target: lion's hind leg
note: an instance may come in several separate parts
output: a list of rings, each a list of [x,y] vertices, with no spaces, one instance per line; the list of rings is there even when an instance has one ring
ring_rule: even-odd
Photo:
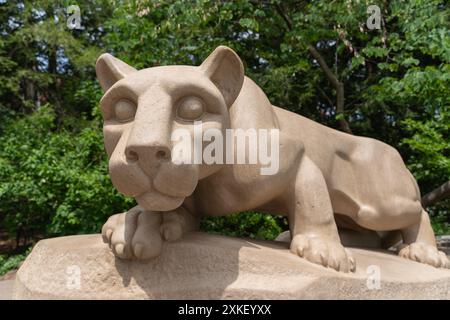
[[[432,229],[428,213],[422,208],[420,219],[418,222],[408,227],[401,230],[404,243],[399,251],[399,256],[419,262],[431,265],[438,268],[450,268],[450,262],[445,253],[437,249],[434,233]]]

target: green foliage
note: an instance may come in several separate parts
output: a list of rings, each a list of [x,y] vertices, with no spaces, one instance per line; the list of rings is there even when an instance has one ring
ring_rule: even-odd
[[[201,229],[214,234],[221,234],[231,236],[246,237],[255,239],[272,240],[276,238],[280,233],[288,228],[287,222],[286,218],[273,216],[252,211],[247,212],[238,213],[223,217],[206,217],[201,220]]]
[[[432,227],[436,235],[446,235],[450,234],[450,224],[446,218],[446,213],[448,216],[448,210],[446,211],[442,210],[431,221]],[[447,199],[447,204],[444,204],[447,209],[450,205],[449,201]],[[444,209],[444,205],[440,206]]]
[[[31,248],[25,252],[20,254],[16,254],[7,256],[8,255],[0,255],[0,276],[1,276],[5,274],[11,270],[16,269],[19,267],[20,263],[25,260],[26,256],[31,252]]]
[[[100,23],[106,19],[111,13],[112,8],[109,1],[99,0],[94,2],[86,1],[80,4],[83,11],[83,25],[84,31],[70,30],[66,25],[66,11],[69,1],[33,0],[0,2],[0,15],[2,38],[0,42],[0,83],[0,105],[19,113],[32,112],[36,105],[43,104],[49,102],[58,106],[62,106],[78,87],[80,80],[91,77],[95,61],[101,50],[98,46],[99,40],[103,33]]]
[[[4,216],[4,224],[8,231],[15,233],[20,230],[27,235],[57,235],[79,233],[99,232],[102,224],[111,213],[124,211],[134,203],[130,199],[126,200],[116,192],[110,181],[107,170],[107,162],[103,148],[101,127],[97,121],[90,122],[83,119],[67,119],[69,124],[76,124],[80,128],[73,128],[69,125],[60,129],[55,126],[55,113],[50,106],[43,106],[32,114],[14,122],[9,125],[0,139],[0,192],[1,212]]]
[[[444,183],[450,179],[450,112],[448,107],[443,107],[441,111],[433,116],[425,120],[423,116],[407,119],[402,122],[410,136],[403,139],[403,144],[407,145],[411,151],[408,163],[409,168],[420,182],[422,186],[422,190],[429,191]],[[450,234],[450,199],[446,199],[429,208],[430,213],[434,216],[433,227],[437,234]],[[450,104],[445,105],[450,107]]]
[[[403,121],[407,131],[413,134],[411,137],[403,139],[403,143],[407,145],[413,151],[410,157],[409,166],[419,180],[426,182],[431,186],[437,183],[443,183],[450,179],[450,160],[449,156],[450,152],[450,113],[442,112],[426,122],[410,118]]]

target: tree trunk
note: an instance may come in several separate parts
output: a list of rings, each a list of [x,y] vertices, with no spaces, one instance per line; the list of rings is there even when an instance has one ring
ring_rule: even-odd
[[[424,208],[425,207],[426,207],[434,204],[446,198],[450,197],[450,181],[447,181],[439,187],[422,197],[421,201]]]
[[[345,100],[344,96],[344,84],[338,80],[337,76],[333,73],[326,63],[324,59],[318,51],[312,46],[308,46],[308,49],[311,54],[317,61],[324,72],[327,78],[336,90],[336,113],[338,117],[338,120],[341,130],[347,133],[352,134],[351,130],[348,123],[344,117],[344,104]]]

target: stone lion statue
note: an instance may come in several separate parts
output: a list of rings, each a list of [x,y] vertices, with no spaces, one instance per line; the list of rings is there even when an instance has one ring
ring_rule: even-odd
[[[338,231],[339,221],[348,221],[356,228],[378,232],[399,231],[402,237],[399,256],[437,267],[450,267],[450,263],[445,254],[437,249],[428,214],[421,205],[418,185],[397,151],[388,145],[374,139],[350,135],[324,126],[297,114],[272,105],[260,87],[245,75],[242,62],[236,53],[228,47],[218,46],[200,66],[163,66],[137,70],[109,54],[101,55],[96,64],[97,77],[105,93],[100,102],[104,123],[104,141],[109,160],[109,171],[113,184],[121,193],[135,198],[138,205],[126,212],[111,216],[102,228],[102,237],[117,257],[124,259],[149,259],[160,255],[164,241],[178,240],[184,233],[197,229],[200,216],[220,216],[252,209],[267,213],[287,216],[292,237],[290,252],[311,262],[343,272],[355,271],[355,261],[350,252],[342,245]],[[171,136],[174,130],[181,128],[192,132],[195,121],[201,121],[203,131],[213,128],[222,132],[228,129],[279,129],[279,166],[276,174],[261,175],[262,162],[244,164],[190,163],[172,161],[173,143]]]

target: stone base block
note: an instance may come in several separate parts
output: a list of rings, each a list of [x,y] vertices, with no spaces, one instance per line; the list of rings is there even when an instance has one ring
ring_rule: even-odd
[[[352,274],[346,274],[312,264],[290,253],[287,243],[239,239],[193,232],[180,241],[165,244],[162,256],[149,262],[127,261],[115,258],[107,246],[102,241],[100,235],[84,235],[47,239],[39,242],[17,273],[13,298],[18,299],[450,299],[450,270],[438,269],[401,258],[390,252],[377,250],[351,249],[356,260],[357,270]]]

